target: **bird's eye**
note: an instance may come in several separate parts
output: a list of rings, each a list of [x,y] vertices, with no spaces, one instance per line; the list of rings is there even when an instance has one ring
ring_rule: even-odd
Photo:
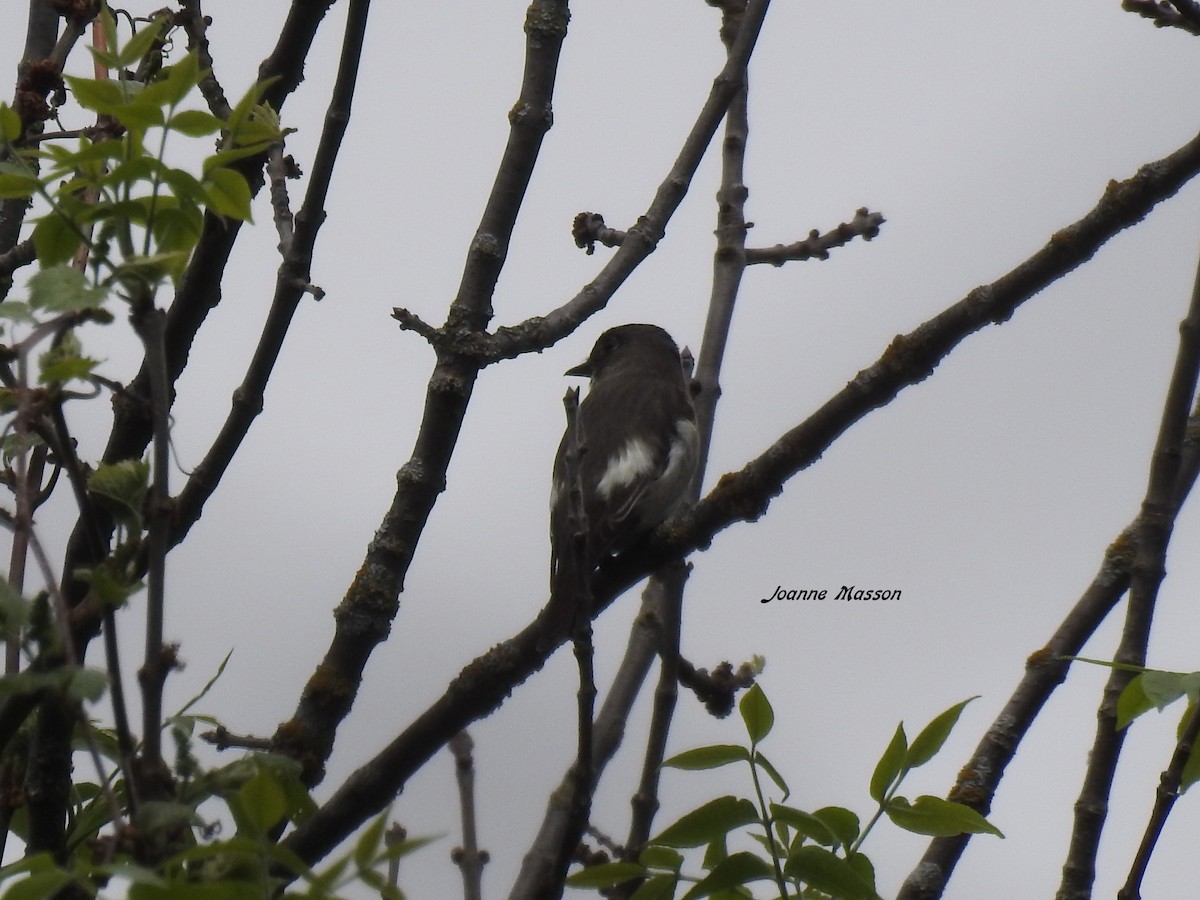
[[[620,342],[618,337],[610,334],[604,337],[601,344],[601,352],[606,356],[616,349]]]

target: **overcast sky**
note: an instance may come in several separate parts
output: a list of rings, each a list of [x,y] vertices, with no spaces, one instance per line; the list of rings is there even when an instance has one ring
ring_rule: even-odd
[[[932,377],[855,426],[775,500],[764,520],[727,529],[694,562],[685,608],[683,654],[702,667],[761,654],[778,725],[763,749],[791,781],[795,806],[846,805],[869,818],[868,776],[900,719],[913,732],[945,707],[977,694],[942,756],[913,776],[909,794],[943,794],[1037,650],[1096,571],[1106,546],[1136,514],[1200,244],[1200,194],[1192,185],[1012,317],[966,340]],[[890,340],[1018,264],[1095,204],[1105,187],[1195,136],[1200,39],[1155,28],[1109,1],[778,3],[773,4],[752,65],[747,210],[752,245],[794,241],[870,207],[888,218],[878,239],[836,251],[829,260],[750,269],[738,300],[707,484],[753,457],[878,357]],[[433,353],[388,317],[397,304],[441,323],[493,177],[522,70],[524,2],[376,3],[353,115],[312,274],[327,298],[302,304],[260,419],[187,544],[170,558],[167,636],[181,641],[188,669],[169,683],[169,708],[193,696],[232,648],[230,668],[203,706],[235,731],[268,734],[288,715],[332,634],[332,616],[394,491],[396,470],[410,455]],[[421,541],[391,640],[376,651],[322,790],[333,787],[420,712],[466,662],[523,626],[546,599],[549,469],[562,426],[563,371],[581,360],[606,326],[651,321],[698,349],[711,277],[717,160],[711,152],[661,246],[601,313],[549,352],[488,368],[480,379],[444,493]],[[625,228],[648,206],[723,61],[717,13],[698,0],[575,3],[556,94],[554,120],[495,298],[496,326],[555,309],[594,277],[610,251],[587,257],[571,243],[571,217],[588,209]],[[1003,781],[990,818],[1008,837],[972,840],[947,896],[980,900],[1053,894],[1106,670],[1077,667],[1044,712]],[[573,746],[574,662],[564,649],[495,715],[474,727],[487,896],[503,896]],[[227,410],[269,301],[277,259],[266,196],[180,386],[173,433],[182,466],[195,466]],[[1125,745],[1095,896],[1112,896],[1123,881],[1172,745],[1178,711],[1148,718]],[[446,857],[460,838],[450,757],[446,754],[415,777],[393,810],[411,833],[447,835],[405,864],[402,886],[415,898],[455,896],[460,878]],[[1151,648],[1154,667],[1196,670],[1197,516],[1187,508],[1176,530]],[[272,46],[287,5],[281,0],[206,0],[217,74],[230,95],[241,93]],[[291,153],[309,171],[335,63],[344,2],[329,16],[303,86],[284,109]],[[1189,795],[1176,807],[1144,886],[1146,897],[1186,897],[1200,802]],[[642,748],[640,724],[605,778],[593,822],[621,836]],[[661,824],[714,795],[749,790],[740,772],[666,774]],[[884,897],[895,893],[926,841],[884,826],[867,843]],[[889,604],[758,604],[777,586],[898,588],[903,599]],[[718,723],[682,696],[670,751],[742,738],[737,718]],[[609,609],[595,632],[601,691],[620,654],[638,598],[630,594]],[[128,377],[136,363],[131,340],[97,335],[112,377]],[[24,34],[14,10],[0,36],[0,69],[14,71]],[[99,454],[104,423],[79,412],[84,454]],[[1111,658],[1120,621],[1112,620],[1084,652]],[[130,618],[125,646],[132,656],[140,626]]]

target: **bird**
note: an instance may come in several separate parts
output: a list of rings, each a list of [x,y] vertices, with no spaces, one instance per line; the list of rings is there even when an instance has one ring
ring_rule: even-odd
[[[589,377],[589,388],[575,415],[575,444],[580,450],[573,464],[569,459],[571,427],[561,440],[554,464],[551,498],[551,599],[544,614],[540,644],[543,648],[572,631],[581,602],[558,576],[568,555],[574,552],[586,578],[608,557],[626,550],[656,526],[686,508],[697,464],[699,439],[689,386],[676,342],[664,329],[652,324],[626,324],[606,330],[596,341],[586,361],[570,369],[564,375]],[[578,515],[571,515],[571,470],[577,471],[586,529],[580,535]]]

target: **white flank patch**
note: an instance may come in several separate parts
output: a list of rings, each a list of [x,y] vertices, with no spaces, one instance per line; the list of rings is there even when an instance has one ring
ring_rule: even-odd
[[[655,465],[652,452],[645,442],[638,438],[632,438],[612,460],[597,484],[597,494],[607,500],[614,491],[627,485],[654,469]]]

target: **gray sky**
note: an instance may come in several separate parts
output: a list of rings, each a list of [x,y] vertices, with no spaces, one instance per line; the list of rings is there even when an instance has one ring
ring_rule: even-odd
[[[1200,196],[1192,185],[1006,322],[967,339],[931,378],[856,425],[776,500],[764,520],[727,529],[695,563],[685,605],[684,655],[701,667],[761,654],[778,724],[764,750],[790,780],[795,806],[846,805],[869,818],[868,776],[900,718],[913,733],[941,709],[978,693],[942,756],[912,776],[908,794],[943,794],[1024,669],[1096,570],[1105,547],[1136,512],[1196,261]],[[1094,205],[1110,178],[1124,178],[1193,137],[1198,39],[1155,28],[1109,2],[775,3],[751,66],[750,243],[790,242],[849,219],[864,204],[888,217],[879,239],[835,251],[831,260],[749,270],[735,318],[708,481],[742,465],[877,358],[890,340],[1019,263]],[[170,558],[168,628],[190,666],[168,686],[176,706],[193,695],[232,648],[231,666],[204,706],[236,731],[268,734],[290,711],[333,631],[330,611],[349,584],[410,453],[433,353],[388,317],[397,304],[440,324],[494,173],[520,80],[525,3],[376,4],[363,72],[312,275],[328,297],[302,304],[259,422],[186,546]],[[479,382],[449,479],[414,562],[391,640],[377,651],[330,766],[330,789],[424,708],[466,661],[519,629],[546,599],[548,471],[562,426],[563,376],[605,327],[634,320],[661,323],[683,344],[699,347],[709,287],[717,169],[711,153],[660,247],[601,314],[551,351],[488,369]],[[715,12],[696,0],[615,0],[573,8],[550,133],[495,298],[496,326],[554,309],[595,276],[608,251],[587,258],[570,240],[571,217],[587,209],[624,228],[645,210],[722,63]],[[1021,748],[989,816],[1008,838],[975,838],[950,886],[950,898],[1048,896],[1057,884],[1104,670],[1076,667]],[[495,715],[474,727],[487,896],[503,894],[573,745],[574,662],[563,650]],[[183,466],[194,466],[226,412],[268,302],[277,259],[266,196],[181,386],[173,431]],[[1118,775],[1095,895],[1111,896],[1123,881],[1173,741],[1176,710],[1134,730]],[[403,885],[413,897],[455,896],[460,878],[446,856],[460,838],[451,764],[447,753],[413,780],[392,811],[411,833],[448,835],[405,863]],[[1195,670],[1196,514],[1180,517],[1150,652],[1157,668]],[[230,94],[240,94],[272,44],[286,3],[207,0],[217,74]],[[337,6],[284,117],[291,151],[307,172],[324,112],[344,3]],[[1144,886],[1147,897],[1180,898],[1200,815],[1190,795],[1176,807]],[[666,774],[661,825],[713,795],[750,790],[740,772]],[[635,728],[602,787],[594,822],[621,836],[642,744]],[[866,845],[885,897],[897,889],[926,842],[884,825]],[[836,589],[844,584],[903,590],[896,604],[758,604],[776,585]],[[740,721],[715,722],[682,697],[670,750],[741,740]],[[633,595],[616,602],[596,629],[599,674],[612,672],[638,601]],[[130,341],[98,334],[115,377],[131,372]],[[0,69],[14,71],[23,28],[0,31]],[[1108,622],[1086,654],[1111,658],[1120,622]],[[130,616],[125,646],[132,659],[139,627]]]

